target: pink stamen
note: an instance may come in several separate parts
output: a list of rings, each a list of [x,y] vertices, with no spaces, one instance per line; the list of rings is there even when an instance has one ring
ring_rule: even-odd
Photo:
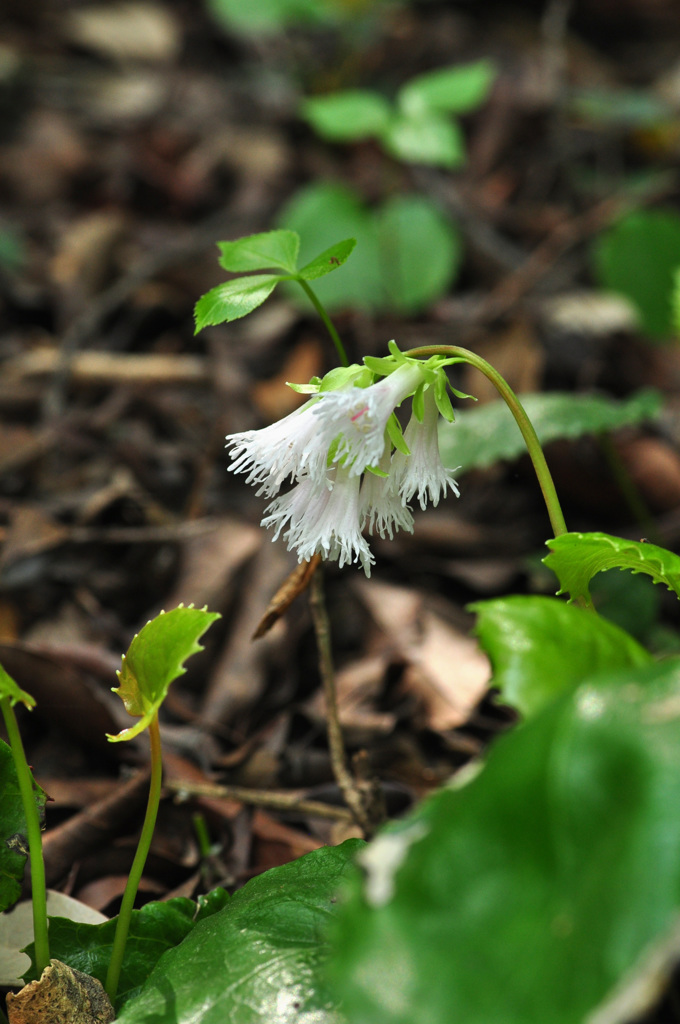
[[[366,405],[351,417],[351,422],[354,422],[362,415],[368,410],[368,406]]]

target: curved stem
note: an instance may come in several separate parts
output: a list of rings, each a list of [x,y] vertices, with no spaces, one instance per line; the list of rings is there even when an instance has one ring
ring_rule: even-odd
[[[47,918],[45,873],[42,846],[40,818],[36,802],[31,772],[26,760],[25,753],[14,710],[8,697],[3,697],[0,702],[14,761],[26,823],[27,840],[29,849],[36,967],[40,975],[50,962]]]
[[[420,347],[406,351],[406,355],[412,357],[429,357],[435,355],[450,357],[458,361],[466,362],[478,369],[490,380],[510,409],[525,441],[544,498],[554,535],[558,536],[568,532],[554,484],[537,434],[517,396],[497,370],[480,356],[462,347],[451,345],[435,345]]]
[[[110,964],[108,969],[105,988],[110,1001],[114,1004],[119,982],[125,946],[135,899],[150,847],[157,816],[160,801],[162,774],[161,744],[158,717],[156,712],[149,726],[149,733],[151,748],[151,773],[149,793],[146,812],[138,845],[126,886],[116,926]]]
[[[345,368],[350,364],[343,344],[331,320],[316,294],[306,280],[296,277],[297,281],[306,293],[325,325],[335,346],[342,364]]]

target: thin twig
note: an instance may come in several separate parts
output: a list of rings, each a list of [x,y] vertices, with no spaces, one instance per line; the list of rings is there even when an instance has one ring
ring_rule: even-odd
[[[356,823],[368,834],[371,832],[371,824],[361,791],[347,767],[344,741],[339,720],[334,670],[331,647],[330,628],[324,596],[322,570],[320,566],[313,575],[310,591],[310,605],[318,649],[319,665],[326,703],[328,743],[333,774]]]
[[[180,780],[168,780],[164,785],[180,796],[201,796],[219,799],[232,799],[243,803],[275,810],[292,811],[316,817],[348,822],[354,820],[351,812],[343,807],[337,807],[319,801],[302,798],[293,793],[287,793],[228,785],[204,783]]]

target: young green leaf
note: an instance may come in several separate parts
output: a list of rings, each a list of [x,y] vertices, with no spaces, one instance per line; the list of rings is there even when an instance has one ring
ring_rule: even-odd
[[[325,847],[255,878],[235,893],[224,909],[199,922],[181,944],[161,958],[139,995],[125,1005],[116,1024],[151,1024],[162,1019],[197,1024],[262,1024],[266,1021],[284,1024],[306,1021],[316,1024],[342,1024],[343,1020],[328,992],[322,970],[329,951],[326,936],[329,921],[335,912],[335,893],[356,852],[365,845],[360,840],[350,840],[337,847]]]
[[[123,656],[121,669],[117,672],[120,685],[113,692],[118,693],[130,716],[142,716],[139,722],[115,736],[107,735],[111,742],[130,739],[144,730],[160,707],[173,680],[185,672],[184,663],[189,657],[203,649],[198,641],[220,614],[181,605],[167,613],[163,611],[146,625],[133,639],[127,653]]]
[[[310,280],[318,279],[339,268],[346,261],[356,245],[356,239],[348,238],[330,247],[295,273],[295,277]]]
[[[301,106],[301,114],[321,137],[333,142],[350,142],[377,135],[385,126],[390,118],[391,110],[390,104],[380,94],[370,90],[354,89],[314,97],[304,100]]]
[[[365,1024],[525,1024],[529,1021],[569,1024],[638,1019],[648,1002],[657,998],[659,978],[677,957],[680,883],[680,659],[674,659],[583,684],[495,743],[483,768],[466,784],[439,791],[408,818],[379,835],[359,857],[365,874],[353,873],[331,934],[333,952],[328,965],[335,991],[350,1022]],[[628,996],[622,1015],[596,1016],[596,1011],[624,990]]]
[[[418,76],[404,85],[398,94],[397,101],[402,110],[416,115],[427,110],[445,111],[452,114],[465,114],[477,108],[486,100],[496,76],[496,69],[491,61],[484,59],[470,64],[434,70]]]
[[[658,417],[662,407],[662,398],[659,392],[650,389],[638,392],[625,401],[619,401],[600,395],[577,395],[557,392],[519,395],[520,399],[536,431],[542,446],[558,438],[574,438],[590,433],[599,433]],[[489,466],[501,459],[513,459],[526,452],[525,443],[512,415],[503,401],[495,401],[477,408],[457,413],[455,430],[449,430],[445,425],[440,432],[440,449],[443,462],[448,467],[461,466],[463,471]]]
[[[411,163],[439,166],[451,169],[459,167],[464,163],[466,154],[464,138],[460,126],[449,118],[435,111],[425,110],[418,113],[395,113],[381,133],[381,139],[385,148],[395,159]]]
[[[628,214],[596,240],[593,249],[593,259],[596,276],[603,287],[623,294],[633,301],[639,312],[643,328],[650,336],[662,340],[673,334],[671,301],[674,272],[680,264],[680,215],[674,210],[641,210]]]
[[[21,895],[21,883],[28,854],[28,844],[26,834],[26,823],[18,778],[11,749],[4,741],[0,739],[0,807],[2,811],[0,815],[0,912],[14,905]],[[44,815],[44,808],[47,797],[43,790],[33,781],[34,794],[40,817]]]
[[[120,1008],[130,998],[137,994],[162,955],[179,944],[194,927],[198,910],[194,902],[185,898],[173,898],[164,902],[154,901],[132,912],[115,1008]],[[111,954],[116,923],[115,918],[98,925],[72,921],[66,918],[50,917],[49,922],[50,954],[74,968],[99,979],[104,985]],[[23,979],[27,983],[40,977],[35,968],[34,943],[25,948],[32,960],[31,967]]]
[[[544,564],[554,571],[560,582],[560,593],[569,593],[571,601],[581,598],[590,604],[589,582],[599,572],[613,568],[628,569],[635,573],[644,573],[650,576],[655,583],[662,583],[680,597],[680,557],[671,551],[643,541],[637,542],[598,532],[588,533],[567,533],[546,543],[552,552],[543,559]]]
[[[300,238],[295,231],[281,229],[243,237],[239,239],[217,243],[221,254],[218,262],[225,270],[235,272],[244,272],[276,268],[288,273],[295,273],[300,242]]]
[[[196,334],[205,327],[233,321],[250,313],[264,302],[284,276],[266,274],[236,278],[213,288],[199,299],[195,307]]]
[[[14,707],[19,702],[23,703],[27,708],[32,709],[35,705],[35,699],[29,694],[18,686],[14,680],[6,671],[0,663],[0,699],[5,698],[9,698],[10,706]]]
[[[528,717],[565,691],[575,689],[585,677],[651,663],[653,658],[634,638],[612,623],[588,611],[549,597],[515,595],[509,597],[472,604],[468,607],[478,615],[475,631],[481,646],[489,656],[493,667],[492,685],[499,688],[504,701]]]

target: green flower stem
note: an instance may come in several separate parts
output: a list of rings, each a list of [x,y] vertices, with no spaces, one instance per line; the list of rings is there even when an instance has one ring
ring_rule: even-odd
[[[457,362],[466,362],[479,370],[490,380],[510,409],[525,441],[544,498],[554,535],[558,536],[568,532],[554,484],[539,440],[534,428],[518,398],[499,372],[484,359],[471,351],[452,345],[435,345],[416,348],[404,353],[411,357],[429,357],[435,355],[451,357]]]
[[[160,801],[162,774],[161,744],[158,717],[156,712],[149,725],[149,733],[151,748],[151,772],[149,794],[146,813],[135,857],[130,872],[123,897],[115,931],[111,959],[107,974],[105,988],[110,1001],[114,1004],[119,982],[125,946],[135,899],[151,844]]]
[[[26,822],[27,841],[29,847],[36,968],[40,974],[50,963],[47,917],[45,872],[42,848],[40,819],[35,797],[31,772],[27,762],[14,710],[8,696],[0,699],[0,704],[13,756]]]
[[[336,330],[325,309],[318,298],[316,294],[306,280],[296,277],[295,279],[303,289],[309,298],[325,325],[335,346],[342,364],[345,368],[350,364],[343,344]]]

